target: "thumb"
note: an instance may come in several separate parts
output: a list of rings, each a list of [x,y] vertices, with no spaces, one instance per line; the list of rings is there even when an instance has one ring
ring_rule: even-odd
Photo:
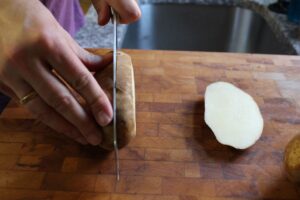
[[[79,51],[77,51],[77,54],[80,59],[83,63],[89,70],[89,71],[96,72],[104,68],[113,62],[113,55],[111,52],[101,56],[99,55],[94,54],[80,47]]]
[[[94,72],[98,71],[102,69],[108,65],[112,63],[113,59],[113,55],[111,52],[106,54],[102,56],[94,54],[85,49],[82,48],[66,31],[61,28],[62,31],[68,44],[76,55],[77,55],[82,62],[89,70]]]

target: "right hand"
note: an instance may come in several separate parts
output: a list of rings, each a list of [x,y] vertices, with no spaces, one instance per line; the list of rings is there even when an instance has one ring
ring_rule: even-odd
[[[49,11],[42,4],[39,0],[0,0],[0,90],[17,101],[23,97],[34,91],[39,95],[24,105],[37,117],[37,118],[55,130],[66,135],[83,144],[87,144],[98,145],[101,141],[101,132],[98,125],[105,126],[112,120],[112,107],[107,97],[95,79],[90,71],[95,71],[110,64],[112,60],[112,55],[110,54],[100,57],[89,53],[80,47],[58,23]],[[72,95],[66,86],[54,75],[52,70],[54,70],[75,90],[84,98],[92,114],[89,114],[78,102]]]
[[[138,20],[141,16],[141,11],[138,5],[137,0],[92,0],[92,2],[98,14],[98,21],[99,25],[106,25],[109,21],[111,17],[111,13],[110,8],[111,7],[116,10],[116,11],[119,15],[120,19],[120,21],[118,22],[126,24],[131,23]]]

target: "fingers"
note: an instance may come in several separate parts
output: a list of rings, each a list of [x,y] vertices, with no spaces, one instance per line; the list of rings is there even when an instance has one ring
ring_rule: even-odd
[[[94,116],[96,120],[101,126],[105,126],[111,122],[112,118],[112,107],[109,100],[93,76],[74,52],[62,41],[56,40],[56,45],[42,44],[42,49],[46,49],[44,56],[47,56],[47,60],[59,74],[65,80],[69,83],[71,87],[75,89],[86,101],[92,111]]]
[[[104,26],[102,25],[106,25],[109,21],[111,17],[110,16],[111,14],[109,5],[104,0],[100,1],[99,0],[95,0],[93,1],[92,1],[96,10],[98,14],[98,21],[99,25]]]
[[[61,116],[52,108],[45,103],[40,97],[36,97],[27,103],[25,106],[29,110],[34,114],[35,117],[54,130],[67,136],[82,144],[87,144],[86,140],[75,127],[66,120]],[[8,80],[7,80],[12,87],[16,95],[15,100],[19,99],[23,97],[33,91],[34,91],[34,89],[24,81],[17,76],[16,75],[12,78]]]
[[[113,7],[116,10],[120,17],[120,23],[131,23],[138,20],[141,16],[141,12],[136,0],[92,0],[93,3],[98,13],[99,16],[100,14],[99,23],[100,25],[104,25],[107,24],[110,18],[110,11],[108,7],[109,6]]]
[[[19,70],[22,76],[33,88],[46,103],[46,104],[55,109],[57,113],[68,121],[81,132],[86,139],[90,144],[97,145],[101,142],[101,132],[96,123],[91,116],[89,116],[81,106],[71,94],[69,90],[56,78],[47,69],[43,63],[36,59],[31,58],[28,64],[29,67],[25,66]]]
[[[136,0],[107,0],[107,3],[116,10],[120,17],[120,23],[124,23],[126,24],[131,23],[138,20],[141,16],[141,12]]]
[[[36,97],[36,98],[32,100],[25,105],[34,115],[35,117],[51,128],[55,130],[60,133],[62,133],[72,139],[84,145],[88,144],[87,140],[81,134],[75,127],[60,115],[52,108],[45,103],[40,97]]]
[[[68,44],[73,51],[79,58],[88,70],[94,72],[98,71],[108,66],[113,60],[113,56],[112,52],[102,56],[96,55],[91,53],[79,46],[69,34],[63,29],[62,30],[68,43]]]

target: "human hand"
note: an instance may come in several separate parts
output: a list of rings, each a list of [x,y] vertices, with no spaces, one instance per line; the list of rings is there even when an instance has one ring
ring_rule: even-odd
[[[37,0],[23,1],[25,0],[0,0],[0,7],[0,90],[17,100],[33,92],[38,94],[24,105],[39,119],[47,125],[57,131],[66,135],[83,144],[89,143],[97,146],[101,141],[101,132],[98,125],[105,126],[112,120],[112,107],[107,97],[95,79],[90,71],[96,71],[103,67],[107,66],[112,60],[111,54],[100,57],[89,53],[80,47],[58,23],[47,9]],[[85,110],[78,102],[67,87],[55,74],[59,74],[62,79],[85,99],[89,111]],[[93,114],[89,114],[90,110]]]
[[[140,9],[136,0],[92,0],[92,2],[98,14],[98,23],[101,25],[106,25],[109,21],[111,17],[111,14],[110,7],[114,8],[119,15],[120,17],[120,23],[124,23],[126,24],[131,23],[137,20],[141,17],[141,13]]]

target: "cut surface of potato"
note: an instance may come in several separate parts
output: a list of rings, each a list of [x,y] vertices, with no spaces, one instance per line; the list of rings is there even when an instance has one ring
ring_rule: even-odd
[[[218,82],[210,84],[206,89],[205,96],[205,122],[210,127],[217,139],[221,144],[228,145],[238,149],[245,149],[253,145],[261,136],[263,129],[263,119],[258,106],[251,96],[235,86],[226,82]]]

